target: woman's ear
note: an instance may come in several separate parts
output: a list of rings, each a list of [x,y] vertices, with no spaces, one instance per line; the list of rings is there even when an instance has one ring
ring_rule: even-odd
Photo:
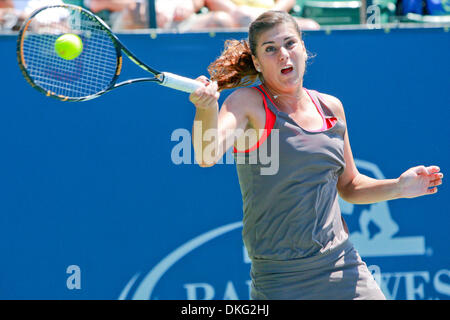
[[[305,61],[308,60],[308,54],[306,50],[306,48],[304,44],[304,42],[305,41],[301,40],[303,48],[303,53],[305,57]]]
[[[261,70],[259,62],[257,58],[253,55],[252,56],[252,60],[254,65],[257,72],[261,72]]]

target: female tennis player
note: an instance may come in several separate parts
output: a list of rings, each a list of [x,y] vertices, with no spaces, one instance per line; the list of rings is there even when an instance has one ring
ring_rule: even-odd
[[[253,159],[253,163],[237,161],[237,170],[243,198],[243,239],[251,261],[251,299],[386,299],[382,292],[351,242],[338,205],[338,194],[346,201],[356,204],[367,204],[394,199],[436,194],[438,185],[442,184],[443,175],[437,166],[419,166],[409,169],[396,179],[377,180],[360,174],[355,165],[350,146],[344,110],[340,101],[333,96],[304,88],[303,79],[307,54],[300,30],[290,15],[284,12],[269,11],[262,14],[250,25],[248,41],[228,41],[222,55],[210,65],[211,83],[203,75],[197,79],[206,85],[190,94],[190,100],[196,107],[195,124],[197,128],[193,142],[197,161],[203,166],[213,165],[233,144],[236,160]],[[274,175],[262,175],[260,169],[265,165],[257,155],[262,146],[273,146],[275,141],[278,147],[279,169]],[[220,89],[238,88],[226,98],[219,112],[218,101]],[[217,138],[212,142],[199,136],[209,130],[217,131]],[[262,85],[251,87],[245,86],[258,77]],[[254,145],[242,143],[257,134]]]

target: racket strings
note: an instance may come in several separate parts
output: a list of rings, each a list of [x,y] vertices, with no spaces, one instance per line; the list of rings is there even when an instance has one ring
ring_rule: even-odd
[[[23,37],[22,52],[25,68],[35,84],[51,94],[71,98],[78,98],[90,96],[107,89],[116,75],[117,63],[117,53],[113,42],[108,33],[99,22],[93,19],[88,13],[70,8],[53,7],[45,9],[33,17]],[[83,45],[82,54],[73,60],[65,60],[57,55],[54,48],[56,39],[61,35],[67,33],[75,33],[82,39]]]

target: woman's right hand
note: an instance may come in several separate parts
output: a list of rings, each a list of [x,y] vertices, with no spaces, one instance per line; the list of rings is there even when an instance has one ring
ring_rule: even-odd
[[[205,86],[199,88],[190,94],[189,99],[195,106],[196,108],[201,109],[205,109],[205,110],[209,109],[216,108],[220,94],[218,91],[218,87],[217,82],[211,82],[208,78],[204,76],[199,76],[196,80],[203,83]]]

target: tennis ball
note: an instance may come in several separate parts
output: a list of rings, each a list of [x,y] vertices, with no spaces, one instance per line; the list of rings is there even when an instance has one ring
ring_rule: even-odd
[[[77,58],[81,53],[83,49],[83,44],[81,39],[78,35],[70,33],[59,36],[55,42],[55,50],[58,56],[66,60],[71,60]]]

